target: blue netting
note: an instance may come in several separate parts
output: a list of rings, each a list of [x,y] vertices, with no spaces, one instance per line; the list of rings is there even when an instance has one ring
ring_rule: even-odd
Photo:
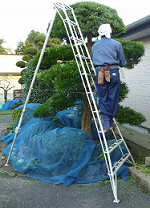
[[[4,106],[3,104],[0,108],[0,110],[12,110],[15,106],[19,106],[20,101],[21,102],[25,102],[23,100],[17,99],[15,100],[8,100]]]
[[[11,162],[15,170],[23,173],[27,173],[28,176],[46,182],[56,184],[63,183],[67,186],[74,182],[81,183],[85,183],[96,182],[102,180],[108,179],[106,165],[104,160],[98,160],[101,150],[101,145],[97,145],[85,132],[80,129],[81,121],[78,117],[81,113],[80,108],[74,107],[64,111],[58,113],[56,116],[60,118],[66,126],[64,127],[52,122],[51,118],[46,118],[36,119],[32,117],[33,110],[41,104],[28,104],[27,109],[25,113],[27,118],[23,119],[23,124],[21,130],[17,137],[11,157]],[[8,156],[14,136],[14,133],[3,136],[2,140],[9,145],[7,147],[4,151],[4,154]],[[111,153],[111,158],[113,163],[119,160],[121,156],[119,148]],[[124,164],[117,173],[127,180],[128,169]],[[109,141],[110,144],[115,141]],[[125,151],[124,147],[121,148]],[[28,119],[28,115],[30,115]]]

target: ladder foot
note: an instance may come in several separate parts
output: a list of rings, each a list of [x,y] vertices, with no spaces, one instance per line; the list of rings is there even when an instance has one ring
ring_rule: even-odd
[[[120,201],[121,200],[115,199],[114,199],[113,203],[119,203]]]

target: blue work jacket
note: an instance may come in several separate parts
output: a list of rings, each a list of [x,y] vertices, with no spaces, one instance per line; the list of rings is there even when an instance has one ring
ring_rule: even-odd
[[[102,39],[97,41],[92,47],[92,60],[95,67],[98,66],[102,66],[113,65],[113,64],[117,65],[121,67],[124,67],[126,64],[127,63],[126,60],[122,46],[122,44],[121,43],[110,38],[103,37]]]

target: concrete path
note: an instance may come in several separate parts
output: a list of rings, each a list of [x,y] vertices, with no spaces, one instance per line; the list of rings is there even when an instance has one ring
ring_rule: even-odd
[[[24,174],[19,173],[14,171],[11,164],[7,167],[1,164],[0,171],[0,208],[76,208],[74,207],[83,208],[140,208],[146,208],[150,207],[150,198],[149,191],[144,188],[133,180],[130,182],[123,181],[122,179],[118,179],[118,198],[122,201],[118,204],[113,204],[113,196],[111,186],[109,181],[105,181],[100,183],[82,184],[77,184],[75,183],[68,187],[65,187],[63,184],[57,185],[50,184],[42,182],[41,181],[29,178]],[[0,131],[8,127],[11,122],[11,116],[0,116]],[[0,142],[1,148],[2,152],[2,148],[3,142]],[[2,161],[5,163],[6,159]]]
[[[1,136],[1,132],[8,127],[10,127],[8,126],[12,123],[12,119],[11,115],[0,115],[0,134]]]

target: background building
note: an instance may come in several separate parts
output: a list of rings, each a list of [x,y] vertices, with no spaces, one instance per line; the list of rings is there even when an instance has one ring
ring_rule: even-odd
[[[127,83],[129,90],[128,98],[127,98],[122,102],[123,106],[127,106],[130,107],[136,111],[141,113],[146,117],[147,121],[141,124],[145,127],[150,129],[150,15],[147,16],[129,25],[127,25],[127,32],[121,35],[120,37],[126,39],[134,41],[142,41],[145,49],[145,53],[140,63],[132,69],[131,70],[125,69],[121,69],[121,80]]]
[[[20,77],[20,73],[22,69],[16,66],[16,62],[22,60],[22,55],[0,55],[0,86],[5,87],[10,83],[9,86],[11,88],[8,92],[8,99],[13,99],[13,90],[17,89],[21,89],[21,85],[18,82],[18,81]],[[0,101],[3,105],[4,103],[4,92],[0,87]]]

